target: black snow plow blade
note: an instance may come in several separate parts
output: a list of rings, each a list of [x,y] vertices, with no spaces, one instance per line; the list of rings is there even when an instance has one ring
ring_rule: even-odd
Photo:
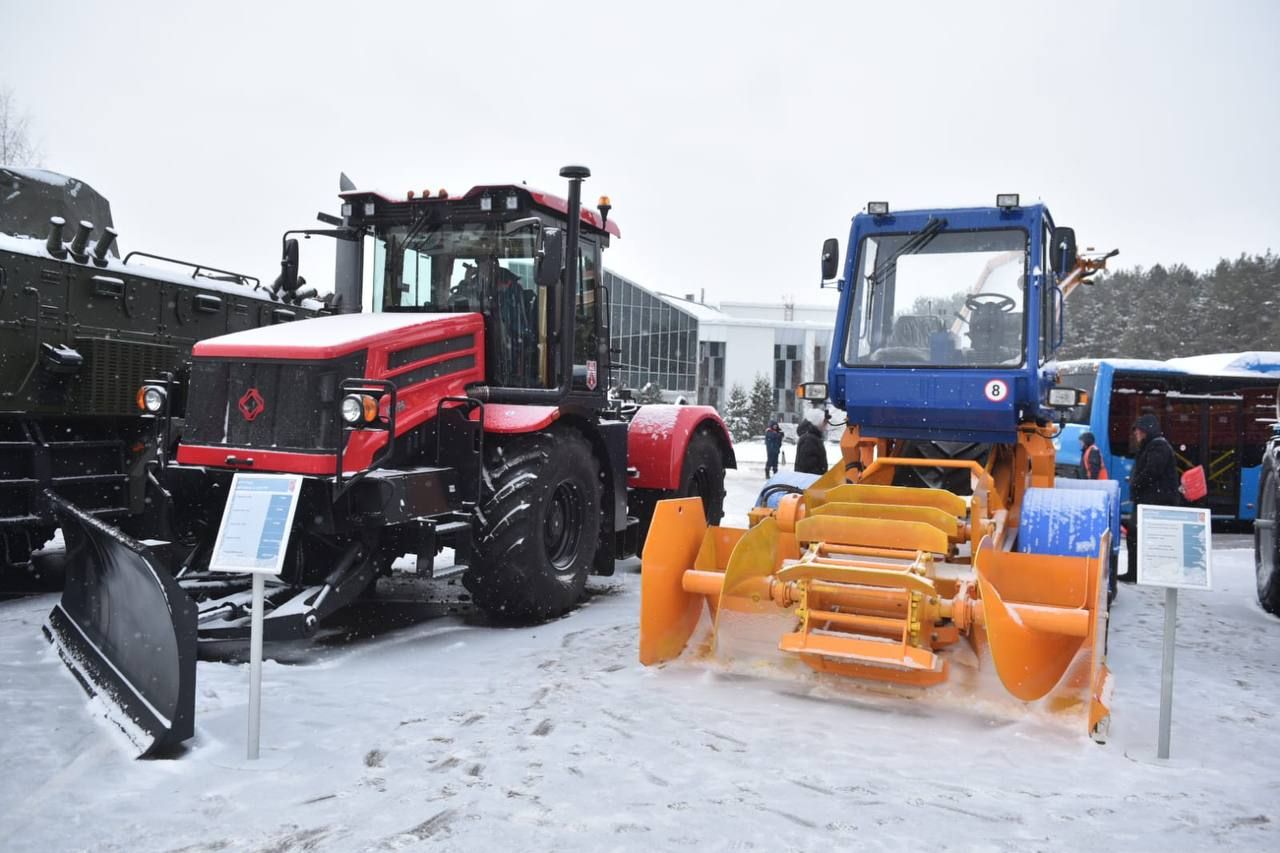
[[[163,559],[145,545],[97,519],[52,492],[45,492],[60,517],[66,545],[66,585],[61,601],[51,612],[43,629],[67,665],[91,696],[99,697],[109,720],[121,729],[137,749],[138,757],[166,754],[193,735],[197,640],[197,608],[167,571]]]

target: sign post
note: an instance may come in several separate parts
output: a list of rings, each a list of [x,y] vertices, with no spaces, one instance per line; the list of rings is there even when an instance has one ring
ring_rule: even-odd
[[[247,758],[251,760],[259,759],[261,695],[262,641],[265,578],[262,573],[255,572],[252,577],[251,633],[250,640],[250,685]]]
[[[303,478],[297,475],[260,474],[237,472],[234,476],[210,562],[210,570],[252,574],[252,593],[250,647],[250,682],[247,759],[258,760],[260,753],[261,678],[265,587],[265,576],[281,574]]]
[[[1158,759],[1169,759],[1170,752],[1173,682],[1178,591],[1182,588],[1207,590],[1211,588],[1211,523],[1208,509],[1138,505],[1136,511],[1138,543],[1137,584],[1165,587],[1165,603],[1158,750]]]

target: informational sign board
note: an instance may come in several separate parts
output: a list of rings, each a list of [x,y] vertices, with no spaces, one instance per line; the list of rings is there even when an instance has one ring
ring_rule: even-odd
[[[1139,505],[1136,509],[1138,534],[1138,568],[1137,581],[1140,585],[1207,590],[1211,588],[1211,521],[1209,509]]]
[[[281,573],[303,480],[300,475],[259,474],[238,472],[234,476],[210,562],[210,570],[277,575]]]

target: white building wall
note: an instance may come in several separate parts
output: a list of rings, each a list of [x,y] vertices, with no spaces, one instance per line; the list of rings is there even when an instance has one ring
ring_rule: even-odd
[[[770,303],[728,301],[720,303],[719,307],[722,312],[737,319],[765,320],[780,323],[793,321],[834,325],[839,303],[834,297],[829,305],[817,304],[793,305],[789,313],[783,300]]]
[[[774,328],[769,326],[734,326],[724,326],[726,395],[730,393],[735,384],[741,385],[748,395],[757,375],[763,375],[772,383],[773,369]]]

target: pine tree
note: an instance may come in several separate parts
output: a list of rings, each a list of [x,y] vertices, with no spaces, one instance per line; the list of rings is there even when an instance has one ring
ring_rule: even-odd
[[[768,378],[758,373],[754,380],[749,400],[750,431],[753,436],[763,435],[774,415],[774,390]]]
[[[751,420],[750,405],[748,397],[741,385],[735,384],[732,388],[723,413],[724,420],[734,441],[745,441],[751,439]]]
[[[1211,353],[1280,349],[1280,257],[1269,253],[1220,261],[1213,269],[1199,274],[1181,264],[1115,271],[1098,277],[1095,284],[1075,291],[1066,304],[1066,340],[1059,359],[1120,357],[1162,359]]]

